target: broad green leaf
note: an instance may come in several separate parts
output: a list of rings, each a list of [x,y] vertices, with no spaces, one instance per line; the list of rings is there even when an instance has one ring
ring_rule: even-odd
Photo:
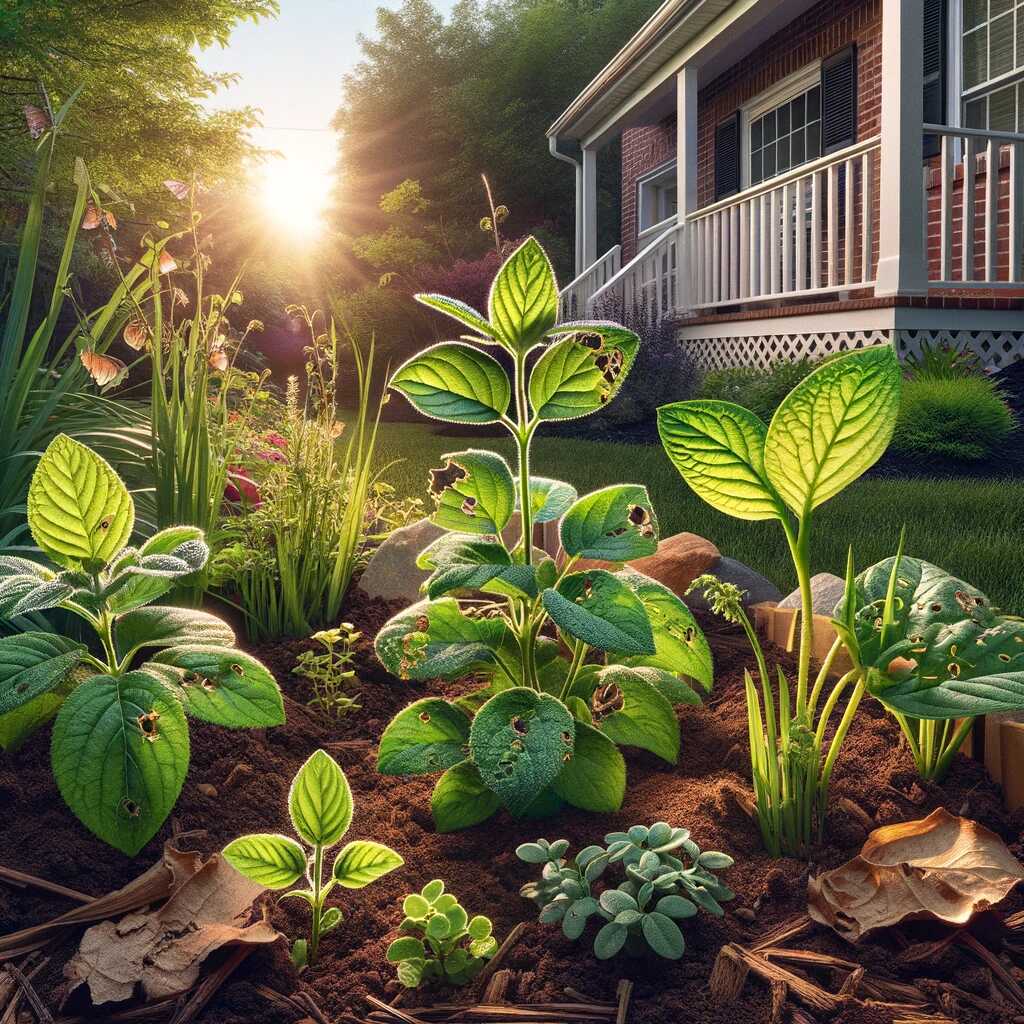
[[[430,491],[437,507],[430,520],[436,525],[451,531],[474,534],[491,535],[500,533],[507,525],[515,509],[515,491],[511,472],[505,460],[492,452],[472,450],[442,456],[444,463],[442,468],[431,471]]]
[[[442,598],[432,602],[425,601],[410,607],[389,620],[379,631],[375,641],[375,650],[383,666],[394,675],[403,679],[425,680],[435,678],[459,678],[475,662],[492,660],[496,649],[500,646],[505,630],[502,620],[470,618],[464,615],[453,598]]]
[[[441,537],[422,553],[417,563],[420,567],[435,569],[427,584],[427,594],[433,600],[455,590],[480,590],[497,580],[529,596],[536,597],[537,588],[532,567],[514,563],[505,547],[494,541],[488,541],[469,535],[449,534]]]
[[[656,911],[644,915],[641,927],[643,935],[651,949],[659,955],[665,958],[674,960],[683,957],[685,946],[683,936],[677,924],[665,914]]]
[[[74,587],[60,579],[44,580],[35,575],[10,575],[0,578],[0,618],[8,619],[38,611],[47,610],[58,607],[74,594]]]
[[[135,554],[129,550],[119,553],[115,567],[124,559],[121,569],[139,565],[145,559],[150,566],[155,556],[171,556],[179,561],[181,571],[175,573],[148,571],[133,573],[116,581],[116,587],[108,596],[109,608],[116,614],[149,604],[169,591],[177,580],[202,569],[208,560],[209,552],[201,529],[190,526],[177,526],[165,529],[154,535]]]
[[[353,802],[349,784],[341,768],[331,756],[321,749],[314,752],[301,767],[293,780],[289,793],[288,805],[292,823],[298,835],[310,845],[329,847],[337,843],[349,828],[353,814]]]
[[[0,716],[0,750],[9,753],[16,752],[31,735],[55,716],[71,688],[66,685],[55,690],[46,692],[14,710]]]
[[[86,651],[85,647],[55,634],[39,632],[27,632],[0,639],[0,716],[22,707],[42,694],[56,689],[65,682]]]
[[[53,729],[51,755],[55,780],[65,801],[80,820],[101,839],[130,856],[135,856],[161,826],[178,798],[187,771],[190,747],[186,719],[181,705],[163,683],[147,673],[135,670],[115,679],[108,676],[96,676],[74,689],[59,711]]]
[[[612,922],[608,922],[600,930],[595,937],[594,946],[594,952],[597,959],[602,960],[610,959],[619,953],[625,944],[629,932],[625,926]]]
[[[52,580],[55,574],[38,563],[26,558],[9,555],[0,555],[0,581],[11,576],[32,576],[39,580]]]
[[[488,302],[490,323],[498,338],[513,352],[524,353],[535,347],[555,324],[558,311],[558,287],[550,261],[536,239],[530,237],[508,258],[493,281]]]
[[[423,980],[425,968],[425,962],[417,958],[410,958],[399,963],[397,967],[397,977],[401,984],[407,988],[418,988]]]
[[[656,651],[650,623],[641,600],[624,582],[605,570],[591,570],[587,572],[570,574],[561,581],[558,588],[544,591],[543,604],[550,617],[562,631],[600,650],[627,655],[651,655]]]
[[[500,800],[484,783],[476,766],[467,760],[454,766],[444,773],[434,788],[431,799],[431,810],[438,832],[447,833],[474,826],[490,818],[500,807]]]
[[[578,498],[578,493],[574,487],[564,482],[542,477],[530,477],[529,482],[530,503],[535,525],[558,520],[564,515]]]
[[[422,304],[445,314],[474,331],[480,336],[480,341],[491,343],[495,341],[495,332],[483,315],[462,301],[438,294],[421,293],[415,295],[415,299]]]
[[[646,488],[640,485],[623,484],[610,486],[582,497],[564,514],[560,529],[562,546],[569,556],[620,562],[654,554],[658,546],[658,525]]]
[[[783,502],[771,484],[765,470],[764,449],[767,427],[755,414],[733,403],[708,400],[696,400],[663,405],[658,411],[658,428],[664,449],[684,480],[696,494],[718,511],[742,520],[757,521],[781,518],[786,514]]]
[[[536,416],[543,420],[557,420],[578,418],[600,410],[616,396],[629,373],[639,347],[639,337],[632,332],[615,324],[595,325],[560,339],[546,349],[531,371],[529,385],[530,404]]]
[[[619,810],[625,795],[626,779],[626,768],[624,760],[613,741],[592,726],[577,721],[575,728],[575,747],[571,759],[567,761],[553,784],[554,791],[568,803],[581,809],[596,812],[613,812]]]
[[[480,424],[497,422],[507,410],[511,399],[511,385],[504,369],[493,357],[469,345],[457,342],[446,342],[427,349],[403,364],[392,377],[389,386],[398,391],[419,411],[435,419],[451,422]]]
[[[573,752],[575,723],[567,708],[554,697],[521,687],[504,691],[489,700],[476,715],[470,729],[470,754],[485,785],[494,792],[514,816],[523,814],[541,791],[554,781]]]
[[[136,608],[115,621],[115,641],[120,658],[141,648],[209,645],[227,647],[235,643],[234,631],[222,620],[211,614],[195,609],[159,606]]]
[[[469,735],[469,719],[460,709],[440,698],[425,698],[410,705],[398,713],[387,726],[380,740],[377,768],[382,775],[414,775],[443,771],[454,766],[465,759]]]
[[[374,841],[360,840],[347,843],[336,857],[332,871],[333,877],[342,887],[350,889],[360,889],[404,864],[404,859],[389,847]]]
[[[386,952],[386,959],[392,963],[398,963],[411,959],[422,959],[425,955],[425,949],[421,940],[413,936],[402,936],[391,943]]]
[[[655,649],[655,654],[629,660],[630,664],[658,668],[674,675],[685,675],[699,682],[709,692],[713,681],[713,663],[711,650],[707,640],[689,609],[681,599],[667,587],[633,570],[625,569],[616,574],[638,597],[644,608],[651,626]]]
[[[40,460],[33,475],[28,497],[28,522],[35,543],[58,564],[76,567],[85,563],[106,564],[126,543],[134,525],[134,505],[125,485],[107,462],[94,452],[61,433],[50,443]]]
[[[183,645],[159,652],[149,664],[153,666],[167,666],[181,671],[179,682],[189,713],[207,722],[233,728],[281,725],[285,720],[282,695],[274,677],[262,663],[244,652],[229,647]]]
[[[775,490],[798,516],[803,516],[839,492],[868,470],[885,451],[892,436],[899,411],[902,373],[894,348],[888,344],[853,352],[824,363],[793,389],[775,413],[765,439],[764,469]]]
[[[611,666],[598,673],[598,693],[602,695],[602,701],[617,709],[598,719],[597,724],[603,733],[616,743],[645,749],[673,765],[678,762],[680,743],[679,725],[673,707],[662,693],[637,671],[621,666]]]
[[[246,877],[267,889],[276,890],[288,888],[304,876],[307,866],[306,852],[295,840],[280,834],[250,834],[235,839],[224,848],[223,855],[230,865]]]

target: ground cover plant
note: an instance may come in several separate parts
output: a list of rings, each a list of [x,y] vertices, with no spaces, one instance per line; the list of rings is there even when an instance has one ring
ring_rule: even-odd
[[[648,948],[663,959],[679,960],[685,952],[685,940],[677,922],[695,916],[700,908],[719,917],[724,913],[721,903],[734,899],[734,893],[712,872],[731,867],[734,859],[722,852],[702,852],[686,829],[659,822],[651,826],[633,826],[626,831],[606,834],[604,844],[584,847],[572,860],[565,859],[570,843],[564,839],[551,843],[543,839],[518,846],[516,856],[528,864],[543,865],[541,881],[525,884],[520,894],[540,907],[539,921],[546,924],[561,923],[563,934],[572,941],[580,939],[591,917],[605,921],[594,937],[593,950],[599,960],[611,959],[621,951],[638,955]],[[598,892],[595,885],[612,865],[621,865],[626,877],[617,887]]]
[[[751,674],[746,677],[752,771],[759,822],[766,847],[776,855],[804,853],[821,831],[832,769],[865,689],[862,681],[856,684],[825,754],[825,736],[832,715],[855,674],[847,673],[826,693],[831,665],[840,647],[839,639],[812,682],[813,616],[810,559],[814,510],[866,471],[886,451],[898,415],[901,375],[894,349],[886,345],[851,353],[824,363],[790,392],[767,425],[751,411],[732,403],[708,400],[677,403],[659,409],[659,430],[665,450],[688,485],[709,504],[742,520],[777,520],[785,534],[797,576],[801,597],[799,660],[795,685],[779,669],[777,698],[763,652],[733,586],[706,579],[703,586],[716,611],[744,627],[756,654],[760,693]]]
[[[292,672],[309,681],[313,691],[309,704],[336,718],[341,718],[350,711],[359,709],[358,698],[348,693],[347,688],[356,678],[356,671],[352,666],[354,659],[353,648],[363,634],[347,622],[329,630],[315,632],[310,639],[319,646],[316,650],[302,651]]]
[[[342,924],[344,914],[338,906],[327,907],[325,902],[335,888],[361,889],[404,864],[403,858],[388,846],[369,840],[349,841],[337,854],[327,877],[324,873],[326,853],[349,831],[354,811],[351,789],[344,773],[335,760],[322,749],[313,753],[293,778],[288,798],[288,811],[294,831],[312,852],[290,837],[272,833],[249,834],[235,839],[224,848],[224,856],[240,873],[271,890],[289,889],[282,898],[298,898],[310,906],[312,923],[309,939],[295,939],[292,948],[292,961],[300,968],[313,964],[318,957],[321,938]],[[304,878],[309,888],[291,889]]]
[[[425,885],[420,892],[407,895],[402,902],[404,918],[400,927],[400,936],[389,945],[386,956],[389,962],[396,964],[398,981],[407,988],[417,988],[424,984],[443,983],[459,986],[468,985],[480,972],[497,951],[498,944],[492,933],[492,921],[481,914],[471,918],[452,893],[446,892],[443,880],[435,879]]]
[[[79,819],[100,838],[130,855],[135,855],[169,815],[184,782],[189,760],[188,716],[227,727],[263,727],[284,721],[282,697],[272,674],[257,659],[233,648],[234,634],[222,620],[201,611],[150,604],[204,567],[209,551],[196,527],[170,527],[137,547],[127,546],[134,527],[134,503],[122,481],[101,457],[67,436],[57,435],[37,464],[28,495],[28,525],[35,543],[57,569],[51,570],[31,560],[9,556],[0,559],[0,618],[61,609],[86,622],[96,642],[88,645],[54,633],[24,632],[0,640],[0,710],[5,737],[16,742],[51,712],[53,697],[62,698],[52,734],[52,768],[62,796]]]
[[[426,294],[419,300],[457,320],[473,341],[447,342],[428,349],[397,369],[389,384],[425,415],[458,423],[501,423],[514,438],[516,472],[494,451],[471,450],[447,454],[432,475],[433,523],[448,531],[420,555],[420,566],[431,570],[426,599],[392,618],[378,633],[375,647],[383,665],[401,679],[459,678],[473,671],[487,677],[487,685],[457,702],[432,697],[416,702],[395,717],[381,738],[378,765],[383,774],[443,773],[433,792],[432,809],[437,828],[447,832],[483,821],[503,805],[516,816],[550,813],[564,802],[592,811],[617,810],[625,794],[626,770],[617,743],[639,746],[674,764],[679,754],[679,730],[673,704],[700,700],[682,676],[711,688],[710,649],[685,604],[666,588],[634,571],[572,570],[581,558],[621,563],[657,550],[657,520],[643,485],[617,484],[580,498],[572,485],[531,474],[530,445],[540,424],[595,413],[614,398],[633,363],[639,339],[616,323],[600,322],[557,324],[558,289],[550,263],[538,243],[530,238],[508,258],[492,284],[487,317],[452,299]],[[564,563],[538,556],[533,549],[533,524],[559,520]],[[515,363],[513,379],[479,345],[502,347]],[[570,656],[542,629],[553,626]],[[520,515],[511,543],[504,538],[517,511]],[[587,664],[592,651],[605,659],[599,664]],[[527,357],[544,347],[528,372]]]

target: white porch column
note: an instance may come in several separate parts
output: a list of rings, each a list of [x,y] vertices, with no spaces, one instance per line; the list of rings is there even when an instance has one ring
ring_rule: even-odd
[[[876,295],[923,294],[927,291],[923,210],[923,0],[883,0],[882,23],[882,107],[881,118],[879,258]]]
[[[581,178],[582,190],[582,271],[592,266],[598,259],[597,220],[597,149],[592,147],[582,147],[582,174]]]
[[[698,142],[697,119],[698,73],[696,67],[686,66],[677,74],[677,181],[678,217],[681,224],[696,211],[698,204]],[[679,234],[680,243],[677,252],[677,308],[679,312],[689,312],[693,303],[693,268],[691,264],[688,236],[685,230]]]

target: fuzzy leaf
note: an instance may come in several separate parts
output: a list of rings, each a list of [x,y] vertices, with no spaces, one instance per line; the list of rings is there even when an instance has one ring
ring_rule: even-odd
[[[404,864],[404,859],[390,848],[377,842],[366,840],[360,840],[346,844],[336,857],[333,868],[333,877],[342,887],[350,889],[360,889]]]
[[[597,959],[602,960],[610,959],[619,953],[625,944],[628,934],[627,927],[613,922],[607,922],[597,934],[594,941],[594,952]]]
[[[640,485],[623,484],[611,486],[584,496],[571,507],[562,520],[560,531],[562,545],[566,553],[571,556],[615,562],[626,561],[656,553],[658,545],[658,525],[646,488]]]
[[[0,639],[0,715],[4,715],[26,705],[37,697],[59,687],[68,677],[86,651],[85,647],[55,634],[39,632],[27,632]]]
[[[537,590],[532,567],[513,563],[508,551],[499,543],[457,534],[449,534],[441,537],[421,554],[418,565],[435,570],[427,585],[428,597],[435,599],[453,590],[480,590],[498,580],[532,597],[536,596]]]
[[[350,787],[342,769],[332,757],[322,749],[314,752],[301,767],[292,782],[288,800],[289,813],[296,832],[308,845],[329,847],[337,843],[347,831],[352,821],[353,805]]]
[[[571,574],[562,580],[558,588],[544,591],[543,604],[551,618],[562,631],[603,651],[629,655],[649,655],[655,653],[654,639],[644,606],[638,597],[624,582],[605,570],[591,570],[584,573]]]
[[[568,803],[583,810],[606,813],[616,811],[621,807],[626,788],[626,769],[624,759],[612,740],[591,726],[578,722],[575,726],[575,747],[571,759],[565,764],[553,784],[554,791]]]
[[[598,688],[604,693],[607,687],[614,687],[621,696],[621,708],[601,719],[599,725],[602,732],[617,744],[644,748],[672,765],[678,762],[680,743],[679,724],[672,706],[656,687],[642,677],[637,671],[621,666],[611,666],[598,673]]]
[[[682,957],[685,949],[685,944],[681,931],[674,921],[663,913],[655,911],[644,916],[641,926],[642,932],[648,944],[655,953],[665,958],[674,960]]]
[[[109,608],[115,613],[121,613],[149,604],[169,591],[177,580],[200,570],[204,567],[209,556],[209,550],[203,538],[203,532],[196,526],[171,527],[159,532],[149,539],[137,553],[138,560],[151,559],[160,556],[171,556],[179,561],[182,572],[159,574],[151,571],[127,574],[127,579],[117,581],[119,586],[108,597]],[[124,568],[135,563],[129,559]]]
[[[426,698],[410,705],[398,713],[387,726],[380,740],[377,769],[383,775],[417,775],[447,770],[465,759],[469,735],[469,719],[460,709],[439,698]]]
[[[444,773],[434,788],[431,799],[431,810],[438,832],[447,833],[470,827],[488,819],[498,810],[501,800],[485,785],[477,767],[467,759],[454,766]]]
[[[441,469],[431,470],[431,493],[437,507],[430,521],[444,529],[464,533],[484,535],[498,534],[507,526],[515,508],[515,491],[511,472],[503,457],[488,451],[470,450],[441,456],[444,464]]]
[[[207,645],[229,647],[235,643],[235,633],[223,620],[211,614],[195,609],[159,606],[134,609],[117,619],[115,625],[115,640],[118,653],[122,658],[130,652],[143,648]]]
[[[555,325],[558,309],[558,290],[553,269],[547,256],[537,241],[531,237],[513,252],[499,271],[491,287],[488,303],[490,323],[500,340],[513,352],[527,352],[540,343],[546,333]]]
[[[533,523],[538,524],[555,521],[563,517],[579,496],[576,489],[569,484],[561,481],[540,477],[530,477],[529,482],[530,503],[533,515]]]
[[[422,293],[416,295],[415,299],[422,304],[445,314],[474,331],[481,336],[480,341],[493,341],[495,337],[495,332],[484,316],[464,302],[446,296],[435,294]]]

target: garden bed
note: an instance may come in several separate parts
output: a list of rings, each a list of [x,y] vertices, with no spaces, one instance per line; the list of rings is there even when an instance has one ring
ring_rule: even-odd
[[[125,883],[154,862],[176,829],[183,848],[212,852],[243,832],[286,830],[286,793],[293,774],[310,752],[323,745],[339,760],[351,783],[357,807],[352,835],[386,842],[405,856],[406,866],[368,889],[343,896],[346,921],[324,944],[320,961],[298,979],[283,942],[254,952],[238,969],[199,1018],[211,1024],[290,1024],[303,1016],[266,1000],[258,985],[287,993],[306,987],[331,1022],[367,1015],[366,994],[391,1001],[400,991],[383,953],[398,927],[402,894],[434,877],[442,877],[470,912],[490,915],[500,940],[521,920],[530,923],[501,966],[514,972],[510,1001],[564,1003],[567,986],[598,1000],[614,1002],[619,979],[635,981],[631,1020],[648,1024],[767,1021],[771,1018],[769,988],[751,976],[738,1005],[713,1006],[707,985],[719,949],[729,941],[745,945],[806,909],[807,864],[765,856],[756,825],[742,809],[749,771],[742,671],[750,657],[740,637],[707,622],[716,661],[716,682],[706,707],[681,709],[682,756],[676,769],[635,751],[627,754],[630,783],[622,812],[597,816],[566,808],[551,822],[517,824],[507,817],[462,833],[437,835],[429,812],[432,779],[382,778],[375,771],[376,742],[395,711],[438,687],[393,680],[378,664],[366,639],[357,656],[362,708],[336,725],[305,707],[305,684],[289,672],[303,643],[283,643],[254,650],[275,672],[287,696],[288,724],[272,730],[232,732],[209,726],[193,731],[190,774],[171,819],[135,860],[124,857],[86,832],[59,798],[50,771],[48,729],[34,736],[19,754],[4,759],[0,782],[6,824],[0,835],[0,863],[97,896]],[[701,915],[684,924],[688,951],[681,961],[596,961],[587,942],[569,943],[556,928],[535,923],[535,908],[517,893],[534,871],[513,856],[517,844],[538,837],[571,839],[574,849],[599,840],[607,831],[658,820],[689,827],[702,847],[730,852],[737,864],[722,876],[739,894],[722,919]],[[980,764],[959,756],[943,788],[919,783],[894,722],[874,702],[866,702],[842,751],[832,786],[832,812],[828,844],[814,854],[814,870],[836,866],[858,852],[866,834],[866,820],[843,801],[851,801],[879,825],[922,816],[938,806],[973,817],[1002,836],[1021,857],[1024,814],[1006,815],[998,792]],[[918,924],[856,950],[819,927],[799,945],[863,963],[874,977],[913,982],[921,977],[948,980],[988,998],[989,974],[973,956],[952,945],[934,960],[900,967],[901,946],[937,934],[936,927]],[[0,885],[0,929],[7,933],[69,909],[59,897]],[[73,947],[70,940],[57,948],[35,983],[56,1014],[62,967]],[[386,605],[359,600],[357,591],[345,614],[371,638],[390,612]],[[300,905],[268,901],[272,922],[289,936],[303,935],[308,923]],[[890,1021],[889,1013],[851,1003],[832,1018],[846,1024]],[[453,1000],[453,992],[405,994],[405,1007]],[[1024,895],[1016,894],[1001,909],[1014,912],[1024,907]],[[480,996],[474,987],[454,993],[455,1002]],[[977,930],[998,951],[996,931]],[[964,1010],[964,1023],[992,1016]],[[81,1012],[75,1000],[63,1012]]]

